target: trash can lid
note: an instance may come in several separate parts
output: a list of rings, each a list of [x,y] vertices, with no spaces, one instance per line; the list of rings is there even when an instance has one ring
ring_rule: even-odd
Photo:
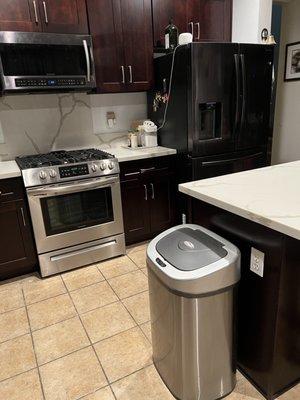
[[[227,256],[228,252],[224,248],[225,244],[210,236],[201,230],[197,229],[192,229],[187,227],[183,227],[176,230],[163,237],[157,242],[156,247],[157,252],[170,264],[176,268],[183,271],[191,271],[199,269],[211,264]]]

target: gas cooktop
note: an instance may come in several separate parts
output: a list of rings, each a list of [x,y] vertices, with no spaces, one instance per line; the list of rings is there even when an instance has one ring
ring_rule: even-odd
[[[82,149],[84,150],[63,151],[56,151],[44,154],[33,155],[20,157],[16,157],[16,162],[22,170],[24,169],[45,167],[59,165],[69,164],[92,161],[110,159],[114,158],[114,156],[101,150],[95,149]]]
[[[67,181],[72,181],[90,178],[96,178],[106,175],[119,174],[119,168],[118,160],[112,155],[101,150],[95,149],[82,149],[84,150],[62,151],[56,151],[45,154],[34,155],[30,156],[17,157],[16,161],[22,171],[23,180],[26,187],[54,184]]]

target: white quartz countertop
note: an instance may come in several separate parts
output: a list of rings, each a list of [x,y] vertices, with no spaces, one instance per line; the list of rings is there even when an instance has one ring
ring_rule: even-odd
[[[0,179],[12,178],[16,177],[21,176],[21,172],[16,162],[14,161],[3,161],[1,162],[0,163]]]
[[[112,154],[117,158],[119,162],[131,161],[136,160],[170,155],[176,154],[177,150],[159,146],[158,147],[148,148],[143,148],[134,150],[128,149],[122,147],[107,149],[106,151]]]
[[[300,161],[283,164],[212,178],[186,183],[179,185],[179,191],[193,197],[270,228],[297,239],[300,240]]]

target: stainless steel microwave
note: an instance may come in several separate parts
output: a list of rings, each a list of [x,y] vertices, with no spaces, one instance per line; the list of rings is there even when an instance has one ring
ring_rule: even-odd
[[[89,92],[96,86],[92,42],[92,38],[88,35],[66,34],[31,33],[3,31],[0,34],[0,68],[1,90],[2,94],[17,93],[72,91],[82,91]]]

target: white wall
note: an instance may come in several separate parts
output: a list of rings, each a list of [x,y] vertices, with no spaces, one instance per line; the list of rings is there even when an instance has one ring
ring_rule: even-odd
[[[271,31],[272,2],[273,0],[233,0],[233,13],[232,36],[232,42],[257,43],[261,43],[261,31],[266,28]]]
[[[294,42],[300,41],[300,0],[292,0],[291,2],[283,5],[281,37],[281,42],[277,91],[277,97],[275,115],[274,136],[272,162],[274,164],[292,161],[300,159],[300,81],[284,82],[285,54],[286,44]]]

